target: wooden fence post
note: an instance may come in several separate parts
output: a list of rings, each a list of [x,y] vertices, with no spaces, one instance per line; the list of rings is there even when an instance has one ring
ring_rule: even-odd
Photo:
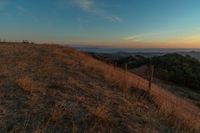
[[[128,72],[127,68],[127,64],[125,64],[124,73],[124,89],[126,92],[127,88],[127,70]]]
[[[150,93],[152,87],[152,83],[154,74],[154,65],[149,65],[149,86],[148,90],[149,88],[148,93]]]
[[[125,75],[127,72],[127,64],[125,64]]]
[[[114,68],[116,71],[117,67],[117,62],[115,62],[114,64]]]

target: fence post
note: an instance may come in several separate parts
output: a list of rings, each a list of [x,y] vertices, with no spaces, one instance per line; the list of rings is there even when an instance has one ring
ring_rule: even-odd
[[[127,64],[125,64],[125,75],[127,72]]]
[[[128,90],[127,89],[127,64],[125,64],[124,73],[124,91]]]
[[[149,65],[149,86],[148,90],[149,88],[148,93],[150,93],[152,87],[152,83],[154,74],[154,65]]]
[[[117,62],[115,62],[114,64],[114,68],[116,71],[117,67]]]

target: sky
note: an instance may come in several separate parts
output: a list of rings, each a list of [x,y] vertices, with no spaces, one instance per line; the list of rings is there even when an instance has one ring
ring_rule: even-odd
[[[200,48],[200,0],[0,0],[0,39],[3,40],[14,41],[27,40],[42,43],[55,43],[75,45],[88,46],[116,47],[137,48]]]

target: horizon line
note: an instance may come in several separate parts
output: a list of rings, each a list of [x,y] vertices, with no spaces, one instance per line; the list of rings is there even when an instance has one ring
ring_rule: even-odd
[[[80,44],[66,43],[62,42],[64,43],[54,42],[50,42],[44,41],[46,42],[41,41],[37,41],[21,40],[13,40],[15,41],[9,40],[10,41],[6,40],[0,40],[0,43],[22,43],[26,44],[24,43],[35,44],[46,44],[57,45],[68,46],[74,48],[98,48],[113,49],[200,49],[200,45],[199,47],[158,47],[160,46],[156,47],[152,46],[153,47],[146,47],[126,46],[122,47],[124,46],[120,46],[118,45],[119,46],[103,45],[98,45],[92,44],[94,45],[88,44]]]

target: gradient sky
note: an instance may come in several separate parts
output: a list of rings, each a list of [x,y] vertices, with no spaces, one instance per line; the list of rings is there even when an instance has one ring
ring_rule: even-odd
[[[178,47],[185,48],[200,47],[200,0],[0,0],[0,38],[8,40],[21,40],[26,39],[30,41],[69,44],[116,47],[125,47],[150,48],[154,47],[165,48],[173,48]]]

